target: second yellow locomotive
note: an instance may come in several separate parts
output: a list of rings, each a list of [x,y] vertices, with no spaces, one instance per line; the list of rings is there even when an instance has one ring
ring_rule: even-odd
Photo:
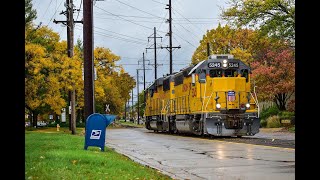
[[[234,136],[253,135],[259,132],[260,122],[258,115],[258,111],[256,97],[250,92],[250,67],[245,64],[240,60],[236,59],[231,55],[211,55],[208,59],[183,69],[178,72],[156,79],[154,83],[146,89],[146,101],[145,116],[146,120],[145,124],[147,129],[157,131],[163,131],[177,133],[191,133],[199,135],[208,134],[216,136]]]

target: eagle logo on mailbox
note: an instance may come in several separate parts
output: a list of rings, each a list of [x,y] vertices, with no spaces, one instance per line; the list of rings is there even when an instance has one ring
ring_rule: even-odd
[[[91,134],[90,139],[100,139],[101,131],[102,130],[92,130]]]

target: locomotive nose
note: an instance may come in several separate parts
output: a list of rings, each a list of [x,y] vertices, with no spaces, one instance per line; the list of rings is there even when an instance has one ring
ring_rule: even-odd
[[[221,105],[221,109],[229,110],[230,109],[239,109],[241,108],[241,104],[246,103],[245,95],[246,96],[245,90],[246,86],[245,81],[246,83],[245,78],[241,77],[220,77],[222,78],[218,78],[214,79],[213,91],[217,92],[217,94],[220,98],[219,97],[219,102]]]

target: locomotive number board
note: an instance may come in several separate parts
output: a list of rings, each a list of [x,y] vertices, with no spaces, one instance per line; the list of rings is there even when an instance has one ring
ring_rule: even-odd
[[[238,68],[239,67],[239,63],[231,62],[229,62],[228,65],[228,67],[233,67]]]
[[[221,67],[221,63],[219,62],[211,62],[209,63],[208,64],[209,69],[210,68]]]
[[[218,68],[222,67],[220,62],[210,62],[209,64],[208,62],[208,67],[211,68]],[[229,62],[227,67],[232,68],[238,68],[239,67],[239,63],[235,62]]]

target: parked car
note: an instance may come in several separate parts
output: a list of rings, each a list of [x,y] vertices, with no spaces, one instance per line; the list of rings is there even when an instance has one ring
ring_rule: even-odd
[[[47,126],[47,123],[43,121],[38,121],[37,124],[38,127],[42,127]]]
[[[30,122],[25,122],[25,127],[30,127]]]

